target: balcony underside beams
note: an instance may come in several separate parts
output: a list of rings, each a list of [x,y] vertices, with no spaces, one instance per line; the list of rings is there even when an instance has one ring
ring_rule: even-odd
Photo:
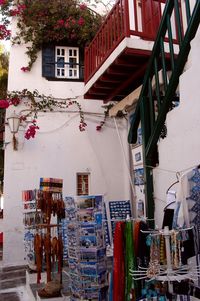
[[[145,70],[146,69],[150,53],[150,51],[146,50],[125,48],[113,62],[87,91],[84,96],[87,99],[100,99],[105,102],[112,101],[119,101],[126,97],[130,92],[136,88],[142,83]]]

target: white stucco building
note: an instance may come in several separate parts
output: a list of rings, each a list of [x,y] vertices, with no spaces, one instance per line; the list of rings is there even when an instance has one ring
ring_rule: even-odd
[[[7,125],[5,132],[5,165],[4,188],[4,219],[0,222],[4,234],[3,257],[3,266],[24,264],[23,233],[22,190],[39,188],[40,177],[63,178],[63,196],[77,195],[77,175],[87,174],[89,181],[89,194],[102,194],[106,200],[130,199],[132,195],[129,182],[129,147],[125,143],[123,151],[120,145],[120,138],[125,142],[127,135],[127,121],[123,119],[116,119],[117,127],[113,120],[109,119],[102,131],[96,131],[96,127],[102,120],[104,116],[101,101],[83,99],[84,81],[64,81],[54,76],[54,81],[42,77],[42,53],[38,53],[38,58],[30,72],[26,73],[20,70],[22,66],[26,65],[25,45],[13,45],[10,50],[10,58],[8,88],[9,91],[28,89],[30,91],[37,89],[41,94],[50,95],[57,99],[75,98],[81,105],[87,125],[86,130],[82,132],[78,131],[80,118],[76,105],[72,106],[64,112],[38,113],[38,124],[40,128],[35,138],[28,140],[24,139],[25,128],[21,125],[17,134],[18,144],[18,150],[14,151],[11,143],[12,135]],[[25,106],[21,104],[16,107],[10,107],[7,112],[7,117],[11,115],[13,111],[20,115],[24,112]],[[71,51],[65,45],[58,48],[54,45],[57,56]],[[71,47],[75,57],[79,49]]]
[[[55,112],[49,113],[39,112],[38,124],[40,128],[34,140],[24,141],[24,128],[20,127],[18,135],[19,147],[18,151],[13,151],[11,143],[7,145],[5,155],[4,212],[3,228],[4,232],[4,259],[3,264],[8,265],[24,263],[23,244],[23,232],[21,198],[21,190],[38,188],[40,177],[64,178],[64,196],[76,194],[76,180],[77,174],[89,174],[89,194],[103,194],[106,199],[133,199],[129,173],[132,168],[131,162],[135,162],[135,168],[142,168],[143,161],[142,157],[137,161],[136,155],[142,152],[141,147],[133,149],[131,158],[127,141],[128,131],[127,122],[123,119],[117,119],[118,134],[114,120],[110,119],[102,132],[96,132],[97,121],[102,121],[98,114],[103,112],[101,100],[114,100],[119,101],[118,107],[120,112],[129,107],[134,112],[143,82],[149,59],[164,6],[163,2],[154,2],[150,10],[149,5],[150,1],[143,1],[141,6],[139,1],[124,1],[125,5],[118,1],[101,30],[96,37],[99,47],[94,43],[88,47],[86,55],[86,73],[85,88],[83,82],[64,81],[57,78],[63,75],[61,70],[53,70],[53,74],[57,76],[56,80],[49,80],[42,68],[45,57],[44,52],[40,54],[30,73],[24,73],[20,71],[21,66],[26,65],[25,46],[12,46],[11,51],[8,90],[36,89],[46,95],[52,95],[57,99],[77,97],[84,111],[87,124],[86,131],[82,132],[78,131],[79,117],[78,112]],[[163,209],[166,205],[166,191],[171,184],[176,181],[176,172],[182,172],[200,163],[199,152],[200,142],[198,135],[200,128],[199,117],[200,79],[199,75],[200,69],[199,53],[200,41],[200,34],[199,29],[191,43],[191,49],[184,70],[179,79],[179,105],[167,114],[166,124],[167,130],[167,138],[158,141],[158,162],[157,167],[153,168],[153,181],[154,191],[153,196],[155,207],[155,225],[162,226]],[[181,1],[182,8],[184,33],[187,28],[185,0]],[[179,50],[178,41],[178,32],[173,30],[173,40],[177,40],[174,46],[174,53],[176,56]],[[137,186],[137,200],[144,199],[144,187]],[[101,34],[105,34],[105,40],[109,39],[112,29],[114,37],[109,45],[102,43]],[[61,45],[60,52],[53,50],[54,55],[60,56],[67,51],[66,45]],[[5,142],[11,141],[12,135],[6,126]],[[171,49],[163,43],[164,51],[169,56]],[[123,23],[122,29],[117,24],[119,15]],[[17,106],[16,112],[23,110],[24,106]],[[153,92],[155,89],[155,79],[151,83]],[[197,1],[190,0],[191,9]],[[172,13],[172,30],[174,25],[174,17]],[[100,53],[98,49],[104,49],[104,54]],[[10,108],[6,116],[12,113]],[[72,106],[68,111],[75,110]],[[92,56],[97,56],[95,61]],[[116,112],[110,115],[115,116]]]

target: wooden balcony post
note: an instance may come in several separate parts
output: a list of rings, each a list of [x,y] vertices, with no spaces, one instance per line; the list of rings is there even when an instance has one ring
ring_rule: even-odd
[[[129,12],[130,14],[129,9],[129,1],[133,1],[131,0],[124,0],[124,9],[123,13],[124,17],[124,24],[125,32],[125,36],[128,37],[130,36],[130,21]]]

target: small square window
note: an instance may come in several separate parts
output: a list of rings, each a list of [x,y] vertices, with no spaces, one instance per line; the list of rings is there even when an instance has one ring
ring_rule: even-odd
[[[77,195],[89,195],[89,174],[85,173],[78,173],[77,176]]]

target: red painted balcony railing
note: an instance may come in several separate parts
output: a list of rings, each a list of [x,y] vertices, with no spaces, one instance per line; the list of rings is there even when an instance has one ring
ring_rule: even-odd
[[[85,83],[87,83],[108,57],[125,37],[136,36],[146,40],[154,40],[159,26],[164,4],[167,0],[118,0],[110,12],[103,24],[90,44],[85,50],[85,66],[84,75]],[[174,37],[175,41],[177,38],[177,33],[175,29]]]

